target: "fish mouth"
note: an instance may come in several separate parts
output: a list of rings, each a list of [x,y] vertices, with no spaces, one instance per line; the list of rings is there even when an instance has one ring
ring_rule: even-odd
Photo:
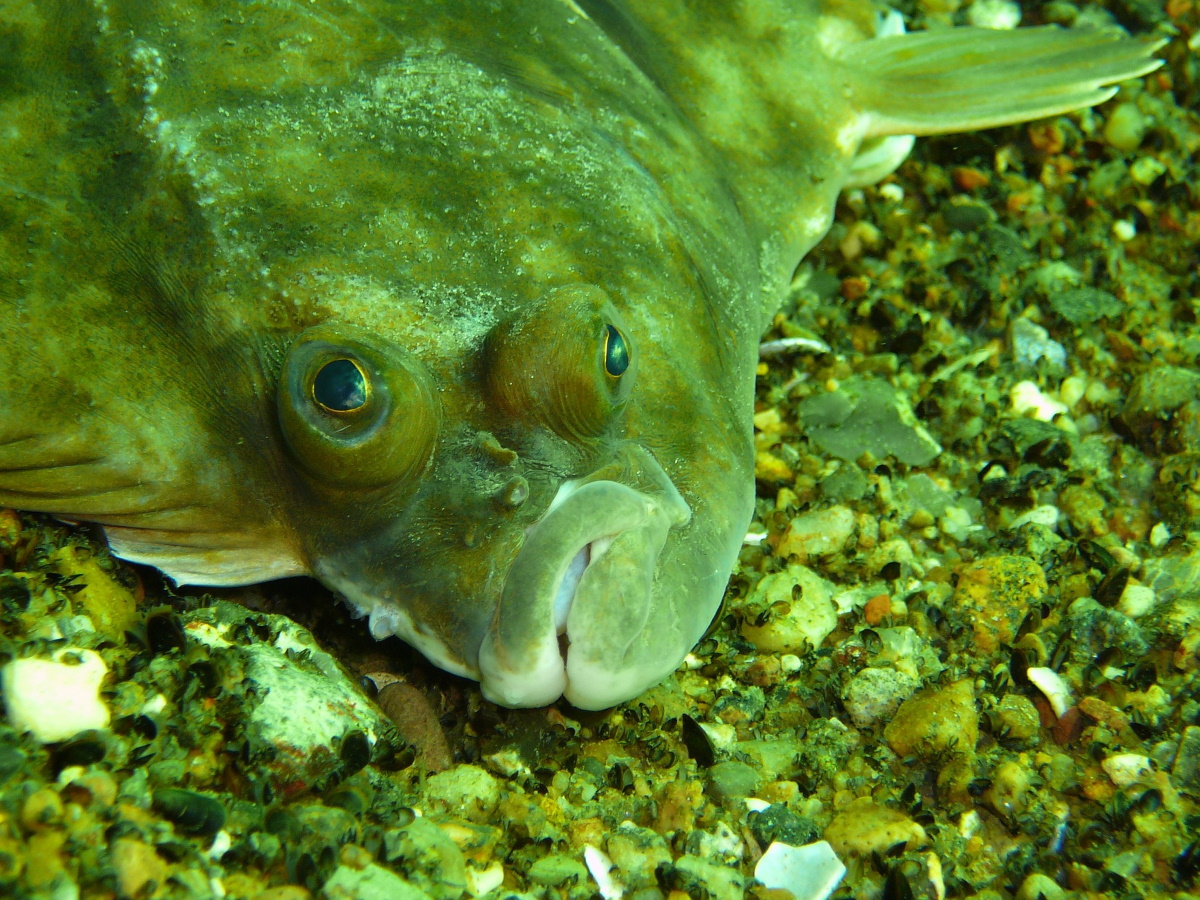
[[[478,652],[482,692],[489,700],[510,707],[542,707],[562,696],[579,709],[602,709],[633,697],[671,672],[678,663],[677,653],[648,653],[634,647],[657,617],[654,586],[659,559],[671,529],[686,525],[692,512],[664,471],[650,455],[638,447],[635,486],[607,477],[607,470],[562,485],[543,517],[532,527],[507,576],[499,605]]]

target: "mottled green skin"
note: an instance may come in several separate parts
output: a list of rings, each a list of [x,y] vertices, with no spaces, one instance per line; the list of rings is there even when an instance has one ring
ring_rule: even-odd
[[[861,29],[866,1],[539,0],[258,2],[0,2],[0,503],[104,524],[116,551],[193,584],[238,584],[303,572],[316,575],[372,616],[377,635],[397,629],[443,666],[478,678],[480,641],[494,622],[512,560],[566,479],[607,477],[637,489],[652,509],[679,511],[658,465],[691,511],[675,520],[656,564],[649,537],[616,563],[654,566],[648,609],[590,615],[591,637],[572,631],[571,642],[601,656],[588,695],[566,694],[593,707],[631,697],[670,671],[701,635],[718,602],[752,510],[752,399],[757,337],[801,256],[824,231],[865,128],[816,45],[819,6]],[[299,347],[318,334],[372,348],[379,378],[399,372],[419,386],[420,417],[393,408],[391,447],[412,458],[378,472],[363,454],[333,445],[306,459],[280,428],[288,406],[312,401],[285,378]],[[591,341],[555,303],[576,294],[610,304],[636,356],[617,407],[603,407],[605,374],[576,366],[578,343]],[[511,401],[527,382],[604,414],[587,434],[571,430],[544,404]],[[525,649],[512,644],[501,656],[518,666]]]

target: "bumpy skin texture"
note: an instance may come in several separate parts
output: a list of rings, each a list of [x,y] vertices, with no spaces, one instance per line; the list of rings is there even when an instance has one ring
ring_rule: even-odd
[[[11,0],[0,7],[0,504],[104,524],[115,551],[192,584],[239,584],[292,574],[314,574],[369,616],[376,636],[398,633],[447,669],[478,678],[498,702],[527,706],[557,697],[596,708],[632,697],[670,672],[703,632],[718,604],[753,507],[752,399],[757,337],[801,255],[822,235],[865,128],[817,42],[819,13],[835,14],[838,40],[866,34],[869,6],[856,0],[577,0],[377,0],[219,4],[181,0]],[[515,558],[556,496],[565,504],[553,527],[590,547],[591,560],[566,623],[552,590],[581,549],[541,535],[505,590]],[[368,402],[353,411],[321,409],[313,380],[326,360],[351,358],[366,381]],[[628,343],[628,370],[609,372],[612,328]],[[566,672],[555,654],[569,641]]]

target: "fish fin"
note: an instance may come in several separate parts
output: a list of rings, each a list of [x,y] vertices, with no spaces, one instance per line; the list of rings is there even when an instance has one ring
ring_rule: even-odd
[[[843,44],[834,51],[835,58],[843,64],[853,103],[860,113],[864,139],[962,132],[1038,119],[1101,103],[1116,94],[1116,82],[1143,75],[1163,65],[1153,54],[1166,43],[1165,39],[1131,38],[1118,30],[1045,26],[1007,30],[961,27],[891,35]]]
[[[308,573],[282,528],[272,521],[256,521],[249,502],[237,508],[244,518],[231,521],[212,500],[223,495],[207,488],[220,473],[205,471],[204,463],[179,453],[161,454],[147,444],[136,446],[85,422],[81,434],[5,433],[0,429],[0,506],[38,510],[68,521],[93,521],[102,523],[114,554],[129,561],[156,566],[179,584],[236,586]]]
[[[186,531],[180,532],[108,525],[104,528],[111,550],[115,555],[132,562],[154,566],[180,585],[199,585],[217,587],[234,587],[294,576],[309,574],[307,567],[291,553],[281,535],[251,534],[235,531],[209,532]]]

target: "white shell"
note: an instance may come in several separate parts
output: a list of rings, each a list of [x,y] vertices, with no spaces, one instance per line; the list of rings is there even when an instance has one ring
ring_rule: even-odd
[[[768,888],[788,890],[797,900],[824,900],[832,894],[846,874],[846,868],[827,841],[819,841],[799,847],[774,841],[759,860],[755,868],[754,877]]]
[[[602,851],[591,845],[584,845],[584,860],[587,867],[598,887],[600,893],[604,900],[620,900],[624,892],[624,887],[612,874],[613,863]]]
[[[1066,682],[1053,670],[1045,667],[1031,667],[1026,671],[1030,681],[1039,688],[1046,697],[1057,718],[1061,716],[1072,706],[1072,698],[1070,689]]]
[[[0,675],[4,698],[10,722],[18,731],[29,731],[38,742],[47,743],[65,740],[84,730],[107,728],[110,720],[108,707],[99,695],[100,686],[107,673],[106,663],[93,650],[67,649],[57,651],[50,660],[33,658],[17,659],[7,664]]]

